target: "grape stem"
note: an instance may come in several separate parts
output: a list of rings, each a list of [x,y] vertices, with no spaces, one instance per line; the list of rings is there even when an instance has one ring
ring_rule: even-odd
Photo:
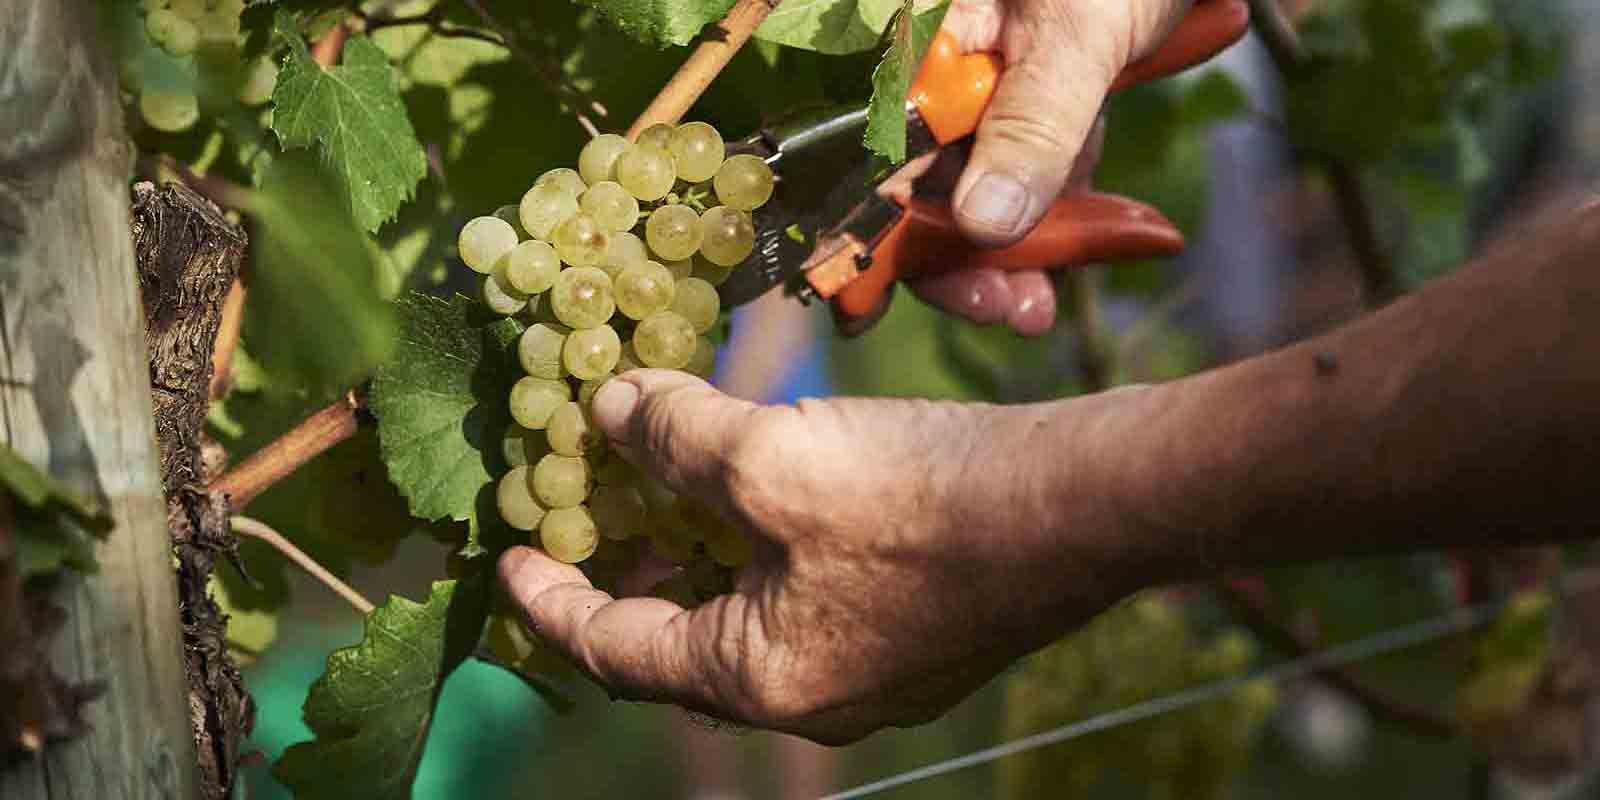
[[[352,390],[342,399],[315,413],[259,450],[211,483],[207,490],[225,494],[233,512],[240,512],[261,493],[317,456],[355,434],[366,407],[365,397]]]
[[[1071,320],[1075,328],[1078,371],[1084,393],[1094,393],[1109,389],[1114,378],[1116,353],[1107,338],[1100,300],[1098,268],[1085,268],[1068,271],[1064,279],[1069,291],[1072,308]]]
[[[371,15],[358,7],[353,9],[355,16],[359,18],[365,31],[369,33],[383,28],[416,25],[426,25],[433,34],[441,37],[472,39],[485,42],[509,49],[505,39],[499,34],[468,27],[453,25],[445,21],[442,16],[443,6],[439,5],[424,13],[412,15],[381,16]]]
[[[592,138],[601,133],[587,112],[591,112],[600,118],[608,115],[606,107],[568,79],[561,65],[560,55],[541,50],[542,58],[534,56],[510,27],[500,23],[479,0],[463,0],[464,4],[478,16],[485,26],[499,35],[501,45],[547,83],[568,105],[578,122]]]
[[[661,123],[674,124],[688,111],[775,7],[777,0],[740,0],[716,27],[702,32],[703,40],[632,125],[626,135],[631,140],[650,125]]]
[[[262,541],[277,550],[287,558],[337,594],[363,615],[371,613],[375,607],[369,600],[287,539],[282,534],[259,520],[244,516],[232,516],[229,523],[235,533]]]
[[[222,398],[232,387],[231,367],[233,355],[240,337],[246,290],[241,280],[236,275],[224,300],[212,357],[212,373],[209,385],[209,396],[213,401]]]

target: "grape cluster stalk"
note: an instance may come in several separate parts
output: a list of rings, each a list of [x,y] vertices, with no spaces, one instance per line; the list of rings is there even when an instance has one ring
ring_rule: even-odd
[[[772,171],[760,158],[727,154],[723,136],[706,122],[648,127],[632,142],[616,134],[601,134],[581,149],[576,168],[560,167],[543,172],[517,203],[467,221],[456,240],[461,261],[481,277],[481,300],[496,313],[517,318],[526,325],[516,347],[524,373],[509,392],[512,427],[503,434],[502,451],[509,468],[497,484],[497,508],[503,521],[560,561],[578,564],[603,588],[637,565],[646,549],[682,567],[655,587],[655,593],[689,605],[731,587],[733,571],[748,561],[752,550],[744,534],[692,499],[676,495],[609,450],[589,415],[592,398],[613,376],[642,367],[681,370],[709,379],[715,367],[716,347],[708,336],[722,316],[717,287],[752,253],[756,236],[750,214],[769,200],[775,183]]]

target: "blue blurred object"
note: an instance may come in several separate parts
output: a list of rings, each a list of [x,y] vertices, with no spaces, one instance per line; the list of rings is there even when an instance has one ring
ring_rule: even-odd
[[[763,399],[766,403],[792,403],[803,398],[825,397],[833,394],[833,387],[826,361],[828,349],[825,340],[815,334],[807,338],[803,352],[793,353],[782,375]],[[732,333],[718,352],[718,369],[711,382],[721,386],[724,366],[732,361],[735,352],[745,337],[757,334],[749,329],[750,316],[755,307],[752,303],[733,310]]]

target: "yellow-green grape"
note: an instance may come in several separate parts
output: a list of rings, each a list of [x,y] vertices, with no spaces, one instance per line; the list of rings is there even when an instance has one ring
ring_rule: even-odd
[[[548,380],[558,380],[567,374],[562,362],[562,350],[571,329],[555,323],[536,323],[529,326],[520,337],[518,345],[518,358],[524,370],[531,376]]]
[[[577,402],[570,402],[560,407],[552,414],[546,429],[547,441],[554,454],[572,457],[582,456],[597,446],[602,434],[591,426],[586,413]]]
[[[147,14],[159,10],[167,9],[170,6],[168,0],[141,0],[141,6],[143,11]]]
[[[608,180],[615,180],[615,163],[620,155],[632,146],[624,137],[614,134],[603,134],[590,140],[580,151],[578,163],[578,172],[587,186]]]
[[[714,127],[704,122],[688,122],[680,125],[672,132],[668,146],[679,177],[687,182],[695,183],[712,178],[724,161],[725,147],[723,139]]]
[[[740,264],[748,257],[754,248],[755,240],[755,230],[751,221],[746,214],[726,206],[717,206],[706,211],[700,218],[702,236],[700,254],[704,260],[721,266],[730,267]]]
[[[695,332],[703,334],[715,326],[720,314],[720,298],[715,287],[703,280],[691,277],[677,282],[670,309],[690,322]]]
[[[591,473],[584,459],[552,453],[545,456],[532,468],[532,487],[537,498],[548,508],[567,508],[581,504],[589,493]]]
[[[634,349],[642,364],[649,367],[668,369],[680,369],[687,365],[695,350],[697,337],[694,329],[690,322],[682,316],[671,311],[663,311],[655,314],[640,322],[635,331],[632,341]]]
[[[531,485],[530,470],[525,464],[513,468],[503,476],[497,487],[497,504],[500,516],[509,525],[517,530],[530,531],[538,528],[547,511],[535,496]]]
[[[608,324],[592,328],[577,330],[567,336],[563,349],[563,362],[569,373],[581,380],[593,380],[609,375],[620,357],[621,347],[620,337]]]
[[[710,380],[715,370],[716,346],[707,338],[701,335],[697,340],[694,352],[684,370],[705,380]]]
[[[524,195],[519,204],[519,218],[525,231],[534,238],[548,241],[558,225],[579,212],[577,198],[556,180],[531,187]]]
[[[580,197],[586,190],[588,186],[576,170],[569,168],[563,167],[549,170],[539,176],[534,182],[535,186],[552,182],[564,188],[575,198]]]
[[[677,177],[671,156],[665,150],[645,145],[635,145],[622,153],[615,162],[616,181],[633,196],[642,201],[654,201],[665,197],[672,189]]]
[[[741,567],[749,562],[753,554],[753,549],[750,541],[740,530],[720,521],[710,526],[705,531],[703,539],[707,553],[714,561],[724,566],[736,568]]]
[[[554,559],[567,563],[579,563],[593,554],[599,543],[598,530],[592,517],[585,507],[578,505],[573,507],[553,509],[544,518],[540,527],[540,541],[546,552]]]
[[[550,451],[544,435],[513,423],[507,430],[502,438],[501,445],[502,454],[509,467],[530,466],[535,463],[544,455]]]
[[[620,232],[612,235],[605,259],[600,266],[614,281],[625,269],[636,264],[641,264],[650,260],[649,253],[643,241],[636,235],[630,232]]]
[[[657,312],[665,310],[671,306],[675,292],[675,281],[668,269],[652,260],[626,268],[615,280],[614,291],[616,306],[625,316],[635,320],[641,320]]]
[[[497,207],[491,215],[508,223],[518,235],[519,241],[532,238],[521,224],[519,206],[510,204]]]
[[[615,232],[627,232],[637,223],[640,213],[638,201],[618,183],[611,181],[604,181],[589,187],[580,198],[580,209],[591,216],[607,230]]]
[[[637,145],[655,147],[665,151],[669,149],[669,143],[674,130],[672,125],[665,123],[657,123],[648,127],[637,136],[634,143]]]
[[[139,108],[141,116],[153,129],[169,133],[179,133],[192,127],[199,117],[198,99],[193,93],[157,91],[144,91],[139,98]]]
[[[572,399],[570,387],[565,380],[554,380],[530,376],[519,379],[512,387],[509,398],[510,412],[516,423],[527,429],[543,430],[555,409]]]
[[[562,262],[575,267],[597,267],[602,263],[608,249],[610,236],[606,229],[591,215],[581,212],[571,216],[556,228],[552,241]]]
[[[175,56],[183,56],[191,54],[198,44],[199,33],[194,23],[171,10],[163,10],[151,11],[146,20],[146,30],[149,38]]]
[[[770,199],[774,186],[774,179],[772,169],[757,156],[746,154],[740,154],[728,158],[717,171],[713,180],[713,186],[718,198],[723,204],[742,211],[751,211],[763,205]]]
[[[577,393],[577,403],[586,410],[591,406],[594,395],[613,375],[609,374],[599,378],[586,380],[581,383]]]
[[[675,281],[684,279],[690,277],[694,272],[694,259],[689,258],[673,261],[665,261],[661,262],[673,277]]]
[[[561,271],[549,293],[551,308],[559,321],[574,329],[583,329],[597,327],[606,323],[611,317],[615,310],[611,280],[604,271],[593,267],[575,267]]]
[[[207,6],[211,4],[211,0],[170,0],[168,4],[173,12],[186,19],[194,19],[206,13]]]
[[[542,241],[530,240],[519,243],[502,256],[493,275],[509,288],[524,295],[535,295],[550,289],[561,270],[560,260],[554,248]]]
[[[623,343],[617,366],[613,369],[613,375],[619,375],[631,370],[644,368],[644,364],[639,358],[632,341]]]
[[[719,286],[725,282],[738,265],[720,265],[707,260],[702,254],[692,260],[693,267],[692,276],[703,280],[715,287]],[[702,252],[705,247],[702,243]]]
[[[499,259],[518,244],[518,234],[510,224],[494,216],[480,216],[468,221],[459,232],[457,243],[459,256],[470,269],[482,274],[491,274]]]
[[[504,286],[498,278],[492,274],[482,277],[482,298],[486,305],[494,312],[503,316],[508,316],[518,313],[528,305],[528,297]]]
[[[218,0],[211,9],[194,21],[202,39],[206,41],[221,43],[236,43],[241,31],[240,18],[245,6],[245,0]]]
[[[689,259],[699,248],[701,232],[698,215],[690,207],[680,204],[662,206],[650,213],[646,225],[646,241],[650,249],[664,261],[677,261]]]
[[[643,499],[638,490],[630,486],[602,485],[595,489],[587,504],[602,536],[614,540],[624,540],[644,533],[647,525],[648,512]]]
[[[278,65],[270,55],[263,55],[252,62],[237,93],[237,99],[245,106],[252,107],[264,104],[270,100],[275,87],[279,71]]]

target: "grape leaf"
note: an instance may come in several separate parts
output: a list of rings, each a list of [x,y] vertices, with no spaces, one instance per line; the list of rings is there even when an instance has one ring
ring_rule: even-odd
[[[315,62],[288,14],[278,16],[275,31],[288,42],[289,51],[273,93],[273,128],[285,148],[317,148],[322,157],[342,179],[355,218],[366,231],[376,231],[384,222],[392,218],[426,173],[426,156],[415,135],[400,96],[396,75],[383,51],[366,36],[352,36],[344,46],[342,64],[327,70]]]
[[[362,642],[330,654],[324,674],[312,686],[303,708],[304,720],[317,738],[288,747],[274,768],[274,775],[302,800],[350,797],[352,776],[359,776],[362,797],[378,800],[407,800],[427,736],[436,698],[447,677],[473,652],[487,614],[486,583],[434,582],[429,600],[422,605],[397,595],[368,615]]]
[[[112,526],[112,519],[106,511],[43,471],[35,467],[6,445],[0,442],[0,493],[12,499],[11,512],[20,575],[25,578],[55,572],[64,566],[86,572],[95,571],[94,538],[103,538]]]
[[[705,25],[720,20],[734,4],[735,0],[582,0],[583,4],[596,9],[615,26],[635,39],[659,47],[688,44]]]
[[[900,0],[784,0],[770,14],[754,34],[758,39],[832,55],[846,54],[872,49],[877,43],[900,7]]]
[[[918,66],[942,20],[949,5],[943,4],[917,14],[908,0],[906,8],[897,15],[894,38],[873,74],[873,93],[869,105],[868,124],[864,139],[867,148],[895,164],[906,159],[906,128],[905,99]]]
[[[515,341],[522,328],[517,322],[491,314],[479,304],[459,295],[447,301],[413,292],[397,302],[403,328],[393,357],[380,368],[372,384],[370,407],[377,417],[382,458],[395,485],[406,498],[412,515],[428,520],[468,520],[474,517],[479,496],[501,468],[498,441],[511,422],[506,398],[519,373],[515,360]]]

